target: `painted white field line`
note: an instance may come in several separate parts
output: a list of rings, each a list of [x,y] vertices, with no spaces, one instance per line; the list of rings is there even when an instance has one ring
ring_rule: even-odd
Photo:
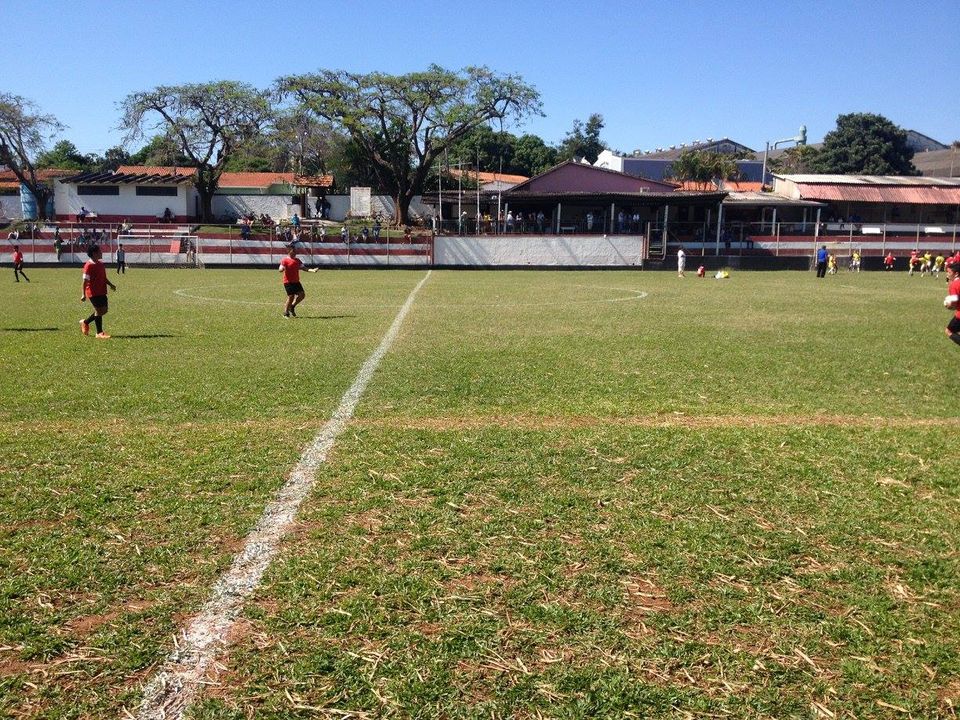
[[[429,270],[411,292],[378,346],[364,364],[331,418],[304,452],[275,499],[269,504],[255,527],[247,537],[242,551],[235,559],[230,569],[217,583],[201,612],[177,639],[177,647],[168,657],[160,671],[145,687],[144,698],[136,714],[138,720],[172,720],[180,718],[195,697],[210,666],[227,645],[229,632],[245,601],[254,591],[277,552],[280,541],[289,529],[302,502],[311,490],[317,469],[326,459],[337,438],[345,428],[374,372],[394,342],[418,292],[433,272]]]
[[[610,298],[596,298],[584,300],[565,300],[555,297],[548,301],[528,302],[481,302],[459,303],[432,303],[431,307],[437,308],[474,307],[554,307],[570,305],[585,305],[601,303],[614,303],[640,300],[648,297],[648,293],[640,290],[592,285],[578,285],[572,286],[626,294],[622,297]],[[220,284],[187,288],[181,288],[173,291],[174,295],[187,299],[225,304],[248,305],[282,306],[283,301],[260,301],[220,298],[196,294],[196,291],[204,291],[224,287],[236,287],[232,284]],[[384,308],[383,304],[346,302],[339,303],[334,301],[323,301],[326,308]]]

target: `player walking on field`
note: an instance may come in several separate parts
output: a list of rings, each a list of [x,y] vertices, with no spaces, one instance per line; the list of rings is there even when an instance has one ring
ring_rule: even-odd
[[[278,268],[282,275],[282,280],[287,296],[284,313],[284,318],[297,318],[295,307],[305,299],[305,292],[299,277],[300,269],[304,267],[302,262],[297,256],[296,248],[291,245],[288,250],[288,256],[282,260]],[[317,272],[317,268],[308,268],[307,272]]]
[[[20,277],[21,275],[26,282],[30,282],[30,281],[23,271],[23,255],[18,245],[14,245],[13,250],[12,257],[14,273],[16,282],[20,282]]]
[[[686,256],[684,251],[682,247],[678,250],[677,257],[678,277],[682,278],[684,277]]]
[[[945,330],[947,337],[960,346],[960,262],[952,261],[946,264],[946,272],[948,283],[947,296],[944,301],[944,306],[949,310],[954,312]]]
[[[94,244],[89,247],[87,252],[90,259],[83,267],[83,277],[81,303],[89,299],[94,311],[88,318],[80,321],[82,335],[89,335],[91,321],[96,327],[96,339],[109,339],[111,336],[103,331],[103,323],[102,318],[108,311],[107,288],[117,291],[116,287],[107,277],[106,269],[102,261],[102,254],[98,245]]]

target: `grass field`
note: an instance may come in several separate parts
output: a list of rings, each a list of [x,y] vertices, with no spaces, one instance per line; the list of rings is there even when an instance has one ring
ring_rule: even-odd
[[[513,718],[729,717],[766,718],[954,717],[960,698],[960,491],[957,451],[960,350],[944,337],[943,280],[876,273],[816,279],[808,273],[736,273],[726,282],[643,272],[433,272],[329,459],[281,551],[232,633],[232,645],[187,716],[195,719],[320,717]],[[331,271],[305,277],[307,299],[296,322],[280,318],[282,293],[276,271],[133,270],[120,278],[106,321],[109,342],[80,336],[79,270],[26,269],[34,283],[4,284],[0,356],[0,717],[99,718],[135,713],[144,685],[171,651],[174,636],[198,610],[304,448],[322,427],[424,272]]]

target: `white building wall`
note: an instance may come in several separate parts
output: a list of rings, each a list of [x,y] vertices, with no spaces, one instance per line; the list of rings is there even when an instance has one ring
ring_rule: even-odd
[[[619,156],[608,150],[603,150],[598,156],[597,160],[594,164],[594,166],[623,172],[624,162],[624,158]]]
[[[22,207],[20,195],[0,195],[0,217],[17,220],[22,219]]]
[[[574,237],[552,236],[450,237],[439,236],[435,239],[434,260],[436,265],[481,266],[621,266],[625,267],[640,265],[643,242],[642,236],[620,236]]]
[[[212,207],[215,217],[226,216],[232,219],[236,219],[242,215],[251,213],[257,216],[265,214],[277,220],[287,218],[290,199],[290,194],[278,195],[222,195],[216,194],[213,199]]]
[[[68,184],[57,181],[55,185],[55,210],[58,215],[78,214],[82,206],[100,215],[139,216],[161,216],[167,207],[177,216],[192,215],[188,201],[189,187],[185,185],[177,185],[177,196],[137,196],[135,184],[119,186],[119,194],[115,196],[91,195],[79,195],[75,184]]]
[[[341,221],[346,219],[350,210],[350,195],[329,195],[325,198],[330,204],[330,220]],[[371,213],[379,213],[386,218],[392,218],[395,214],[396,203],[392,197],[381,195],[371,196]],[[410,207],[411,216],[429,217],[433,215],[433,209],[422,202],[421,196],[415,196],[412,201]]]

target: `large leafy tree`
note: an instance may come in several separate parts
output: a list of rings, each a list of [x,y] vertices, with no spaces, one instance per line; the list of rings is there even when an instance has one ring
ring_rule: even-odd
[[[42,114],[33,102],[21,96],[7,93],[0,93],[0,163],[7,166],[36,199],[38,214],[41,219],[46,219],[46,208],[53,191],[53,186],[39,178],[37,160],[54,136],[65,128],[53,115]]]
[[[559,148],[559,160],[568,160],[582,158],[586,158],[591,164],[595,163],[600,153],[606,148],[606,144],[600,139],[600,133],[604,126],[603,116],[595,113],[590,115],[586,123],[576,119],[571,131],[567,133]]]
[[[396,222],[407,225],[410,204],[414,196],[422,192],[431,169],[452,145],[472,130],[493,120],[520,120],[541,110],[539,93],[518,76],[497,74],[484,67],[468,67],[456,72],[432,65],[424,71],[395,75],[377,72],[362,75],[339,70],[322,70],[316,73],[284,77],[276,82],[282,97],[294,97],[299,106],[348,133],[359,159],[368,164],[378,181],[377,185],[390,193],[396,201]]]
[[[178,153],[182,153],[196,170],[193,181],[201,201],[201,212],[204,220],[212,220],[212,199],[226,165],[232,156],[259,135],[272,118],[272,109],[268,94],[240,81],[218,81],[205,83],[174,86],[160,86],[152,90],[132,93],[121,104],[122,114],[121,127],[127,131],[127,142],[143,137],[146,133],[158,131],[175,144]]]
[[[816,169],[823,173],[844,174],[892,175],[919,175],[912,163],[913,151],[908,147],[906,132],[881,115],[866,113],[852,113],[838,116],[836,129],[826,135],[816,163]]]
[[[558,154],[557,149],[545,143],[543,139],[536,135],[530,134],[524,134],[515,140],[512,167],[514,173],[530,177],[537,175],[556,165],[558,161]]]
[[[91,169],[95,164],[95,159],[81,153],[71,141],[61,140],[54,145],[51,149],[38,155],[36,161],[36,167],[41,168],[53,168],[83,171]]]

